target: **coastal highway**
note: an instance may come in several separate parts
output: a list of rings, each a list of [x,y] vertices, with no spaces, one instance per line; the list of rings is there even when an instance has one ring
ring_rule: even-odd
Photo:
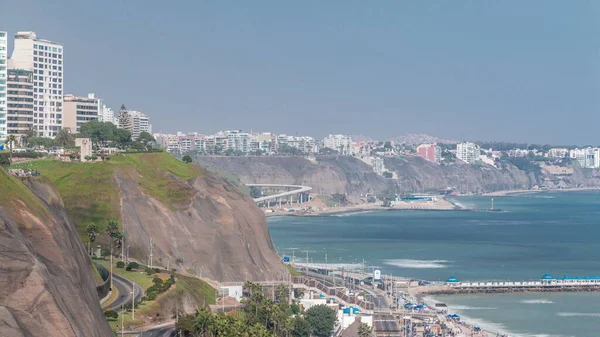
[[[129,280],[113,272],[113,284],[114,290],[118,292],[117,298],[112,302],[103,307],[104,310],[109,309],[119,311],[121,307],[121,305],[125,305],[131,303],[132,295],[131,293],[132,289],[132,282]],[[138,303],[144,294],[144,290],[137,284],[133,282],[135,289],[135,302]]]
[[[312,187],[297,185],[293,185],[271,184],[244,184],[249,187],[255,186],[258,187],[280,187],[293,189],[293,190],[271,195],[255,198],[254,201],[258,203],[264,201],[271,199],[276,199],[282,197],[310,191]]]
[[[129,336],[142,337],[173,337],[177,335],[177,331],[174,326],[176,322],[172,321],[166,323],[160,324],[143,331],[126,331],[122,334]]]
[[[366,292],[371,295],[374,304],[376,309],[389,310],[389,305],[386,296],[367,286],[356,285],[356,287],[361,290]],[[343,284],[344,280],[340,277],[334,277],[321,274],[309,271],[301,271],[302,274],[319,280],[325,282],[329,287],[331,284],[331,280],[335,279],[337,284]]]

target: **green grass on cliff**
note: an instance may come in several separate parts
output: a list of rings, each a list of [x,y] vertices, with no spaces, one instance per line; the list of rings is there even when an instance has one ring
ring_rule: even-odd
[[[182,275],[177,275],[176,280],[177,278],[176,284],[177,288],[182,290],[190,294],[195,300],[197,305],[200,306],[204,304],[206,306],[216,303],[216,296],[215,289],[205,282],[197,278],[184,276]]]
[[[120,191],[115,175],[119,173],[137,180],[138,185],[143,192],[165,204],[168,208],[175,209],[187,202],[192,194],[192,189],[177,179],[187,180],[204,175],[205,170],[197,166],[184,163],[166,153],[138,153],[115,155],[109,161],[89,163],[71,163],[48,159],[32,161],[28,162],[29,167],[35,167],[56,186],[69,212],[74,218],[81,237],[85,239],[85,227],[88,222],[97,223],[102,233],[109,219],[120,221]]]
[[[0,169],[0,207],[7,208],[11,208],[14,210],[22,210],[24,205],[37,217],[42,219],[48,217],[50,215],[46,207],[42,204],[38,198],[36,198],[26,185],[22,183],[19,179],[5,172],[4,170]]]

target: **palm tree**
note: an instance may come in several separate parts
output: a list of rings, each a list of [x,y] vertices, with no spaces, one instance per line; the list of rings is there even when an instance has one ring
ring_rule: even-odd
[[[34,131],[33,126],[32,126],[26,130],[22,136],[22,139],[21,137],[24,146],[29,147],[29,139],[35,136],[36,134],[35,129]]]
[[[113,252],[113,239],[115,236],[118,231],[119,233],[119,226],[117,222],[113,220],[109,220],[106,228],[106,232],[109,236],[110,244],[110,252],[111,256]]]
[[[86,230],[86,232],[88,236],[90,245],[89,249],[90,251],[90,255],[92,252],[92,247],[99,233],[99,231],[98,227],[95,223],[91,222],[87,225]]]
[[[212,313],[208,311],[206,307],[202,307],[197,313],[194,321],[194,325],[196,333],[200,336],[206,336],[210,330],[213,323],[213,319],[214,317]]]
[[[10,152],[9,157],[10,155],[10,161],[12,164],[12,159],[13,147],[17,140],[15,136],[16,135],[10,135],[6,138],[6,142],[7,142],[9,146]]]
[[[75,140],[73,136],[69,131],[68,129],[61,129],[57,135],[56,134],[55,141],[56,145],[64,148],[67,147],[71,147],[75,145]]]
[[[113,235],[114,247],[118,249],[119,249],[122,247],[125,237],[123,232],[117,232]]]
[[[360,324],[358,327],[358,336],[361,337],[368,337],[372,336],[372,327],[365,323],[360,323]]]

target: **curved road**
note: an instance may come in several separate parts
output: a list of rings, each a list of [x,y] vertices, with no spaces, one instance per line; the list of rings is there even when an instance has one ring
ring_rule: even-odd
[[[115,311],[120,310],[121,306],[126,304],[131,303],[132,295],[131,293],[132,289],[132,282],[124,277],[117,274],[113,272],[113,286],[118,293],[117,298],[113,302],[103,306],[103,310],[110,309]],[[136,283],[133,283],[135,290],[135,302],[139,303],[140,299],[144,296],[144,292],[143,288]]]
[[[272,195],[265,196],[253,199],[256,202],[260,202],[281,197],[310,191],[313,187],[297,185],[273,184],[244,184],[249,187],[255,186],[258,187],[275,187],[294,188],[294,190],[284,192]]]

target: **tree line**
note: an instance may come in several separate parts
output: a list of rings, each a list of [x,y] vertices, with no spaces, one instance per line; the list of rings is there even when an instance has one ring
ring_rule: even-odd
[[[247,281],[244,286],[245,297],[242,303],[244,308],[234,314],[212,313],[206,308],[200,308],[194,315],[185,315],[179,318],[176,327],[183,336],[190,337],[248,337],[252,336],[267,337],[308,337],[312,336],[321,337],[329,337],[333,332],[337,320],[335,311],[324,305],[316,305],[307,310],[303,311],[295,299],[290,302],[290,289],[284,284],[279,285],[273,291],[272,297],[266,296],[260,284]],[[370,329],[363,327],[361,331],[369,331],[365,336],[370,336]],[[301,290],[296,296],[303,297]]]

